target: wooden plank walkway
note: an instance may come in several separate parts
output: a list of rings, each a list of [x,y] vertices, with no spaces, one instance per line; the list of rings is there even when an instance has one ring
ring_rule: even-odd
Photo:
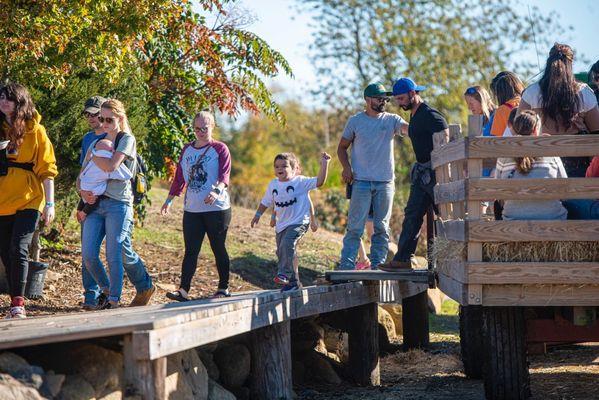
[[[362,353],[360,364],[355,366],[355,380],[364,384],[375,384],[379,381],[378,364],[378,342],[374,343],[370,335],[363,335],[364,328],[369,332],[377,329],[377,303],[398,301],[402,298],[426,290],[427,284],[404,284],[388,281],[378,282],[354,282],[331,285],[305,287],[297,292],[283,293],[274,290],[242,293],[223,299],[199,300],[182,303],[172,303],[142,307],[48,316],[18,320],[0,321],[0,349],[5,349],[111,336],[122,336],[124,340],[124,376],[127,393],[137,393],[144,399],[163,399],[166,374],[166,356],[247,332],[271,340],[272,351],[280,353],[279,362],[285,366],[290,363],[286,354],[290,354],[289,326],[291,320],[331,312],[352,309],[352,315],[362,326],[355,328],[353,344],[354,354]],[[265,392],[260,398],[287,398],[291,391],[290,387],[274,394]],[[277,373],[282,382],[290,382],[290,368],[284,367]]]

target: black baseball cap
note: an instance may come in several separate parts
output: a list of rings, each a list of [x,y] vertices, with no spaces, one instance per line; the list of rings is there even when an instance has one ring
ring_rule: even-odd
[[[86,113],[95,114],[99,112],[102,105],[107,99],[104,98],[100,96],[94,96],[88,99],[87,99],[84,105],[84,109],[82,113]]]

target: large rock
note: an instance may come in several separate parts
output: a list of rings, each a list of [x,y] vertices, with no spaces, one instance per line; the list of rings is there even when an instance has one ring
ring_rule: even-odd
[[[208,397],[208,374],[196,351],[191,349],[167,357],[167,374],[165,386],[166,397],[171,400],[185,400],[189,399],[200,400],[206,400]]]
[[[81,375],[68,375],[66,378],[61,391],[57,398],[59,400],[96,400],[96,396],[94,387]]]
[[[428,294],[428,308],[430,313],[440,314],[443,302],[447,299],[447,296],[443,293],[437,288],[432,289],[428,289],[427,296]]]
[[[44,370],[40,367],[30,365],[23,357],[11,352],[5,352],[0,354],[0,373],[5,373],[27,385],[37,390],[41,389],[43,382]]]
[[[220,375],[219,369],[214,360],[214,356],[212,352],[205,351],[200,348],[197,348],[197,351],[200,358],[207,371],[209,378],[215,381],[219,381]]]
[[[0,400],[44,400],[44,398],[40,395],[38,391],[31,387],[26,385],[8,374],[0,373]]]
[[[62,374],[56,374],[52,371],[48,371],[44,377],[44,382],[43,387],[44,391],[48,393],[49,397],[53,398],[57,396],[60,392],[64,383],[66,376]]]
[[[313,320],[301,320],[297,321],[292,321],[291,333],[292,347],[293,354],[301,354],[313,350],[318,344],[319,340],[324,338],[324,329]]]
[[[331,327],[327,325],[323,325],[324,331],[324,337],[323,341],[328,353],[329,357],[331,357],[331,354],[335,354],[337,359],[342,362],[346,361],[349,357],[349,353],[348,336],[347,332],[342,331]]]
[[[378,316],[379,328],[382,327],[389,340],[396,339],[396,331],[394,321],[389,312],[386,311],[383,307],[379,306],[378,309]]]
[[[314,351],[309,351],[303,358],[303,362],[305,366],[306,374],[305,379],[310,381],[331,384],[339,384],[342,382],[338,375],[335,371],[330,362],[326,357]]]
[[[399,336],[403,335],[402,309],[402,307],[400,304],[390,303],[386,303],[380,305],[391,317],[393,321],[396,335]]]
[[[230,392],[211,379],[210,378],[208,386],[209,384],[208,400],[236,400],[236,397]]]
[[[65,372],[70,375],[81,375],[88,382],[92,385],[95,391],[95,396],[99,397],[105,393],[109,393],[113,391],[120,390],[123,367],[123,358],[121,353],[93,344],[83,344],[72,347],[63,358],[70,361],[64,364]]]
[[[251,366],[251,356],[247,346],[240,344],[233,344],[226,346],[220,346],[214,353],[214,360],[218,367],[220,375],[220,382],[226,387],[240,387],[244,384],[249,375]]]

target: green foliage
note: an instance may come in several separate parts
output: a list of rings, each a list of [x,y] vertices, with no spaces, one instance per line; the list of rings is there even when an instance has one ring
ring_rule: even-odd
[[[287,61],[260,38],[244,29],[244,21],[236,17],[235,2],[224,0],[200,0],[195,5],[186,0],[130,0],[108,1],[51,0],[43,1],[25,0],[16,2],[3,2],[0,12],[0,78],[24,83],[31,91],[57,153],[59,173],[56,183],[59,221],[64,222],[77,200],[74,184],[79,169],[78,160],[81,137],[88,129],[80,115],[84,100],[93,95],[119,98],[124,102],[140,151],[147,160],[151,175],[166,174],[165,161],[176,159],[184,143],[191,139],[190,125],[192,116],[199,110],[210,109],[234,116],[244,109],[255,114],[262,112],[283,125],[284,117],[262,80],[282,73],[292,75]],[[144,216],[145,206],[137,209],[139,218]],[[209,16],[215,21],[209,26],[206,22]]]

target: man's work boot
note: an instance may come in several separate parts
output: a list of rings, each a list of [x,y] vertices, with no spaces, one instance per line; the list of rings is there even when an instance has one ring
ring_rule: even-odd
[[[132,307],[140,306],[144,306],[148,304],[152,296],[155,292],[156,291],[156,287],[153,283],[152,285],[149,289],[139,292],[137,292],[134,298],[130,304],[129,306]]]
[[[384,264],[379,265],[377,268],[383,271],[390,272],[394,272],[409,271],[413,270],[412,266],[410,261],[399,261],[393,260],[389,262]]]

